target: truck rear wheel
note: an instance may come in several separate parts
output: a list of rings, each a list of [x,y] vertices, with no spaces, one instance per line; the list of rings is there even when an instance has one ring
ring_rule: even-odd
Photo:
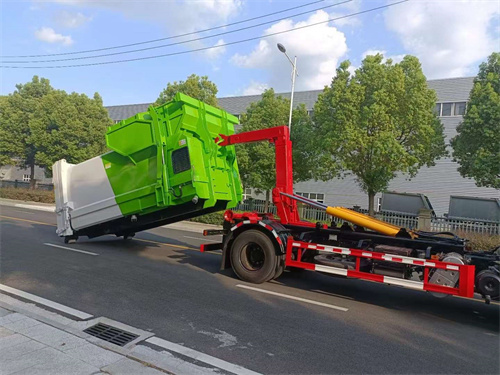
[[[278,258],[276,254],[275,248],[270,238],[260,231],[256,230],[248,230],[237,236],[232,246],[231,253],[231,264],[232,268],[238,277],[243,280],[254,283],[262,283],[273,278],[275,274]]]
[[[286,267],[285,266],[285,261],[284,257],[277,257],[277,261],[278,263],[276,272],[273,276],[272,279],[276,279],[280,277],[284,271]]]

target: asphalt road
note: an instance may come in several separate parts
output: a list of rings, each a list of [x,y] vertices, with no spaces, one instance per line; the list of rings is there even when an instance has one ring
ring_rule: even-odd
[[[0,283],[34,294],[95,315],[108,317],[141,329],[153,331],[157,336],[262,373],[314,374],[323,373],[433,373],[496,374],[500,372],[499,355],[499,305],[453,297],[438,299],[427,293],[362,281],[331,277],[311,272],[287,272],[275,282],[258,285],[246,284],[237,279],[231,271],[219,271],[220,255],[215,253],[200,253],[197,249],[203,241],[201,234],[164,228],[159,228],[138,234],[135,239],[126,241],[110,236],[90,240],[83,238],[73,245],[66,245],[55,235],[55,214],[12,207],[0,206],[1,233],[0,244]],[[349,309],[345,311],[240,288],[240,284]],[[46,242],[92,253],[98,256],[50,246]]]

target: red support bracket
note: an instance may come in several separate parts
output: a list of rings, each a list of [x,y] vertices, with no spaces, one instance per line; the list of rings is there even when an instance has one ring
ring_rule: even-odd
[[[400,256],[357,249],[337,247],[299,241],[289,236],[287,242],[285,265],[295,267],[347,276],[347,277],[403,286],[414,289],[461,296],[469,298],[472,298],[474,294],[474,283],[475,267],[471,265],[461,265],[432,260]],[[411,265],[424,267],[424,277],[423,282],[416,281],[365,272],[360,271],[359,267],[361,258],[381,260],[387,262],[401,263]],[[310,250],[337,254],[341,255],[352,256],[356,258],[356,267],[354,270],[320,265],[302,261],[302,255],[305,250]],[[459,273],[459,282],[458,287],[451,287],[435,284],[429,282],[429,274],[431,269],[437,269],[451,271],[455,271]]]
[[[280,194],[282,192],[289,194],[293,194],[293,178],[292,155],[292,143],[290,139],[289,129],[285,126],[280,126],[235,134],[228,136],[221,134],[214,140],[218,145],[224,146],[262,141],[266,140],[275,145],[276,171],[276,184],[273,190],[272,195],[273,202],[277,208],[277,213],[282,224],[299,223],[300,219],[297,208],[296,201]]]

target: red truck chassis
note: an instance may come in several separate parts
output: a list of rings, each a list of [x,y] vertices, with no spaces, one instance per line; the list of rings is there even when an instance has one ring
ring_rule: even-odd
[[[437,235],[433,233],[417,232],[418,236],[410,236],[404,229],[394,237],[344,223],[341,228],[301,221],[297,207],[297,200],[305,200],[293,195],[292,147],[288,128],[284,126],[219,137],[215,141],[221,146],[261,141],[274,143],[276,159],[276,185],[272,192],[272,200],[277,209],[277,218],[272,215],[253,212],[235,213],[229,210],[225,213],[223,230],[205,230],[204,235],[223,234],[222,243],[201,244],[201,251],[222,250],[222,269],[231,267],[239,278],[254,283],[261,283],[279,277],[286,267],[292,267],[352,278],[360,279],[446,295],[454,295],[472,298],[476,290],[488,301],[498,298],[500,279],[498,265],[500,258],[498,251],[468,253],[465,249],[465,241],[449,233]]]

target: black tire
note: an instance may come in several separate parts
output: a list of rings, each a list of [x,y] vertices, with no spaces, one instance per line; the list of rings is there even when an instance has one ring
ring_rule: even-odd
[[[77,239],[78,241],[78,236],[65,236],[64,239],[64,243],[67,244],[72,244],[76,243]]]
[[[270,238],[260,231],[256,230],[247,230],[237,236],[231,248],[231,265],[233,270],[239,278],[245,281],[258,284],[268,281],[273,278],[276,272],[278,257],[273,243]]]
[[[132,239],[135,235],[135,233],[129,233],[124,235],[123,234],[123,239],[126,240]]]
[[[476,287],[479,292],[484,296],[490,296],[494,300],[498,300],[500,296],[500,277],[491,271],[489,270],[480,271],[476,277]]]
[[[273,280],[278,278],[281,276],[285,269],[285,261],[284,256],[277,258],[277,263],[278,263],[275,275],[272,278]]]

